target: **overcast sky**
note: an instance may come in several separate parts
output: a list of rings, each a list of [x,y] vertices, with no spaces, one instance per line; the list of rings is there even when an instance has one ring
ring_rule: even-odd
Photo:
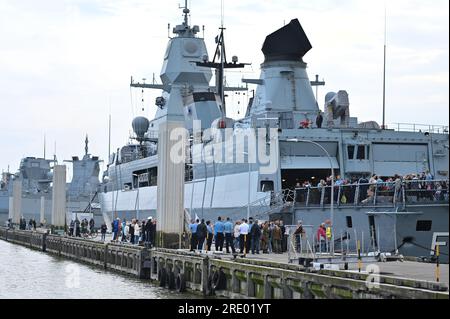
[[[171,23],[172,27],[181,22],[182,14],[178,7],[182,0],[0,0],[0,169],[16,171],[23,156],[42,157],[44,133],[47,138],[47,157],[52,157],[55,148],[59,160],[69,159],[74,155],[83,156],[85,134],[90,136],[90,152],[106,160],[108,149],[108,113],[112,115],[112,149],[118,148],[127,142],[133,116],[144,115],[151,118],[155,112],[154,99],[157,93],[145,93],[143,106],[140,90],[129,90],[130,77],[152,79],[154,73],[158,80],[167,43],[167,24]],[[225,0],[225,24],[228,56],[238,55],[241,62],[253,63],[245,71],[228,74],[229,85],[238,85],[241,78],[259,78],[259,68],[263,60],[261,49],[265,37],[295,18],[299,19],[314,48],[304,57],[311,80],[316,73],[327,82],[326,87],[319,90],[319,105],[323,106],[323,97],[326,92],[344,89],[350,93],[351,115],[362,121],[382,121],[382,82],[384,27],[384,1],[365,0]],[[415,123],[448,125],[449,103],[449,0],[391,0],[387,6],[387,26],[388,52],[387,75],[387,123]],[[211,56],[215,48],[214,39],[220,25],[220,0],[191,0],[192,24],[206,25],[205,38]],[[243,113],[248,97],[234,95],[228,100],[230,115],[235,117]]]

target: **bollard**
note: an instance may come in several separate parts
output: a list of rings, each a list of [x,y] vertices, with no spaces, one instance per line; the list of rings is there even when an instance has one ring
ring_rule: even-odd
[[[362,266],[361,251],[361,244],[359,240],[357,243],[358,262],[358,272],[361,273]]]
[[[440,280],[440,250],[440,246],[438,245],[436,245],[436,276],[436,280],[439,284]]]

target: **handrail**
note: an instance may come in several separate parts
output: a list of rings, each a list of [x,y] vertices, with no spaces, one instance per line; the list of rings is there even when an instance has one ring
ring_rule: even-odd
[[[443,202],[448,202],[449,189],[448,191],[449,180],[398,180],[389,182],[377,183],[360,183],[337,185],[335,186],[335,192],[334,203],[338,206],[347,206],[351,205],[358,206],[376,206],[383,204],[386,206],[395,206],[402,203],[405,208],[407,203],[417,203],[422,201]],[[295,205],[303,204],[307,207],[319,206],[323,207],[331,204],[330,185],[319,187],[304,187],[295,189]]]
[[[449,134],[449,126],[441,125],[429,125],[425,124],[405,123],[394,123],[391,125],[394,125],[396,131],[401,132],[421,132],[426,133],[426,132],[430,133],[445,134]]]

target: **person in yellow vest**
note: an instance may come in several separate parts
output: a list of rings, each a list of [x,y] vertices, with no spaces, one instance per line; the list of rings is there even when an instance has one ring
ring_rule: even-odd
[[[332,226],[331,221],[327,220],[326,225],[326,239],[329,244],[328,245],[329,252],[332,251],[331,246],[333,243],[333,237]]]

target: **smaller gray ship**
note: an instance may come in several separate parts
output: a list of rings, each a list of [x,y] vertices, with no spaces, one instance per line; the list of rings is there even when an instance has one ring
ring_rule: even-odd
[[[51,223],[53,168],[57,162],[56,158],[51,160],[43,158],[29,157],[25,157],[21,162],[18,172],[14,174],[7,172],[3,172],[0,184],[0,224],[4,224],[8,219],[12,210],[13,201],[14,185],[15,181],[21,181],[21,195],[20,205],[21,215],[27,220],[33,219],[40,223]],[[85,153],[81,161],[78,156],[71,157],[73,159],[64,162],[72,164],[73,168],[72,180],[67,185],[67,207],[68,219],[71,219],[74,214],[85,213],[95,214],[98,210],[99,206],[97,197],[97,193],[100,182],[99,179],[100,165],[101,161],[98,156],[92,156],[89,152],[88,145],[89,141],[86,136],[85,147]]]

